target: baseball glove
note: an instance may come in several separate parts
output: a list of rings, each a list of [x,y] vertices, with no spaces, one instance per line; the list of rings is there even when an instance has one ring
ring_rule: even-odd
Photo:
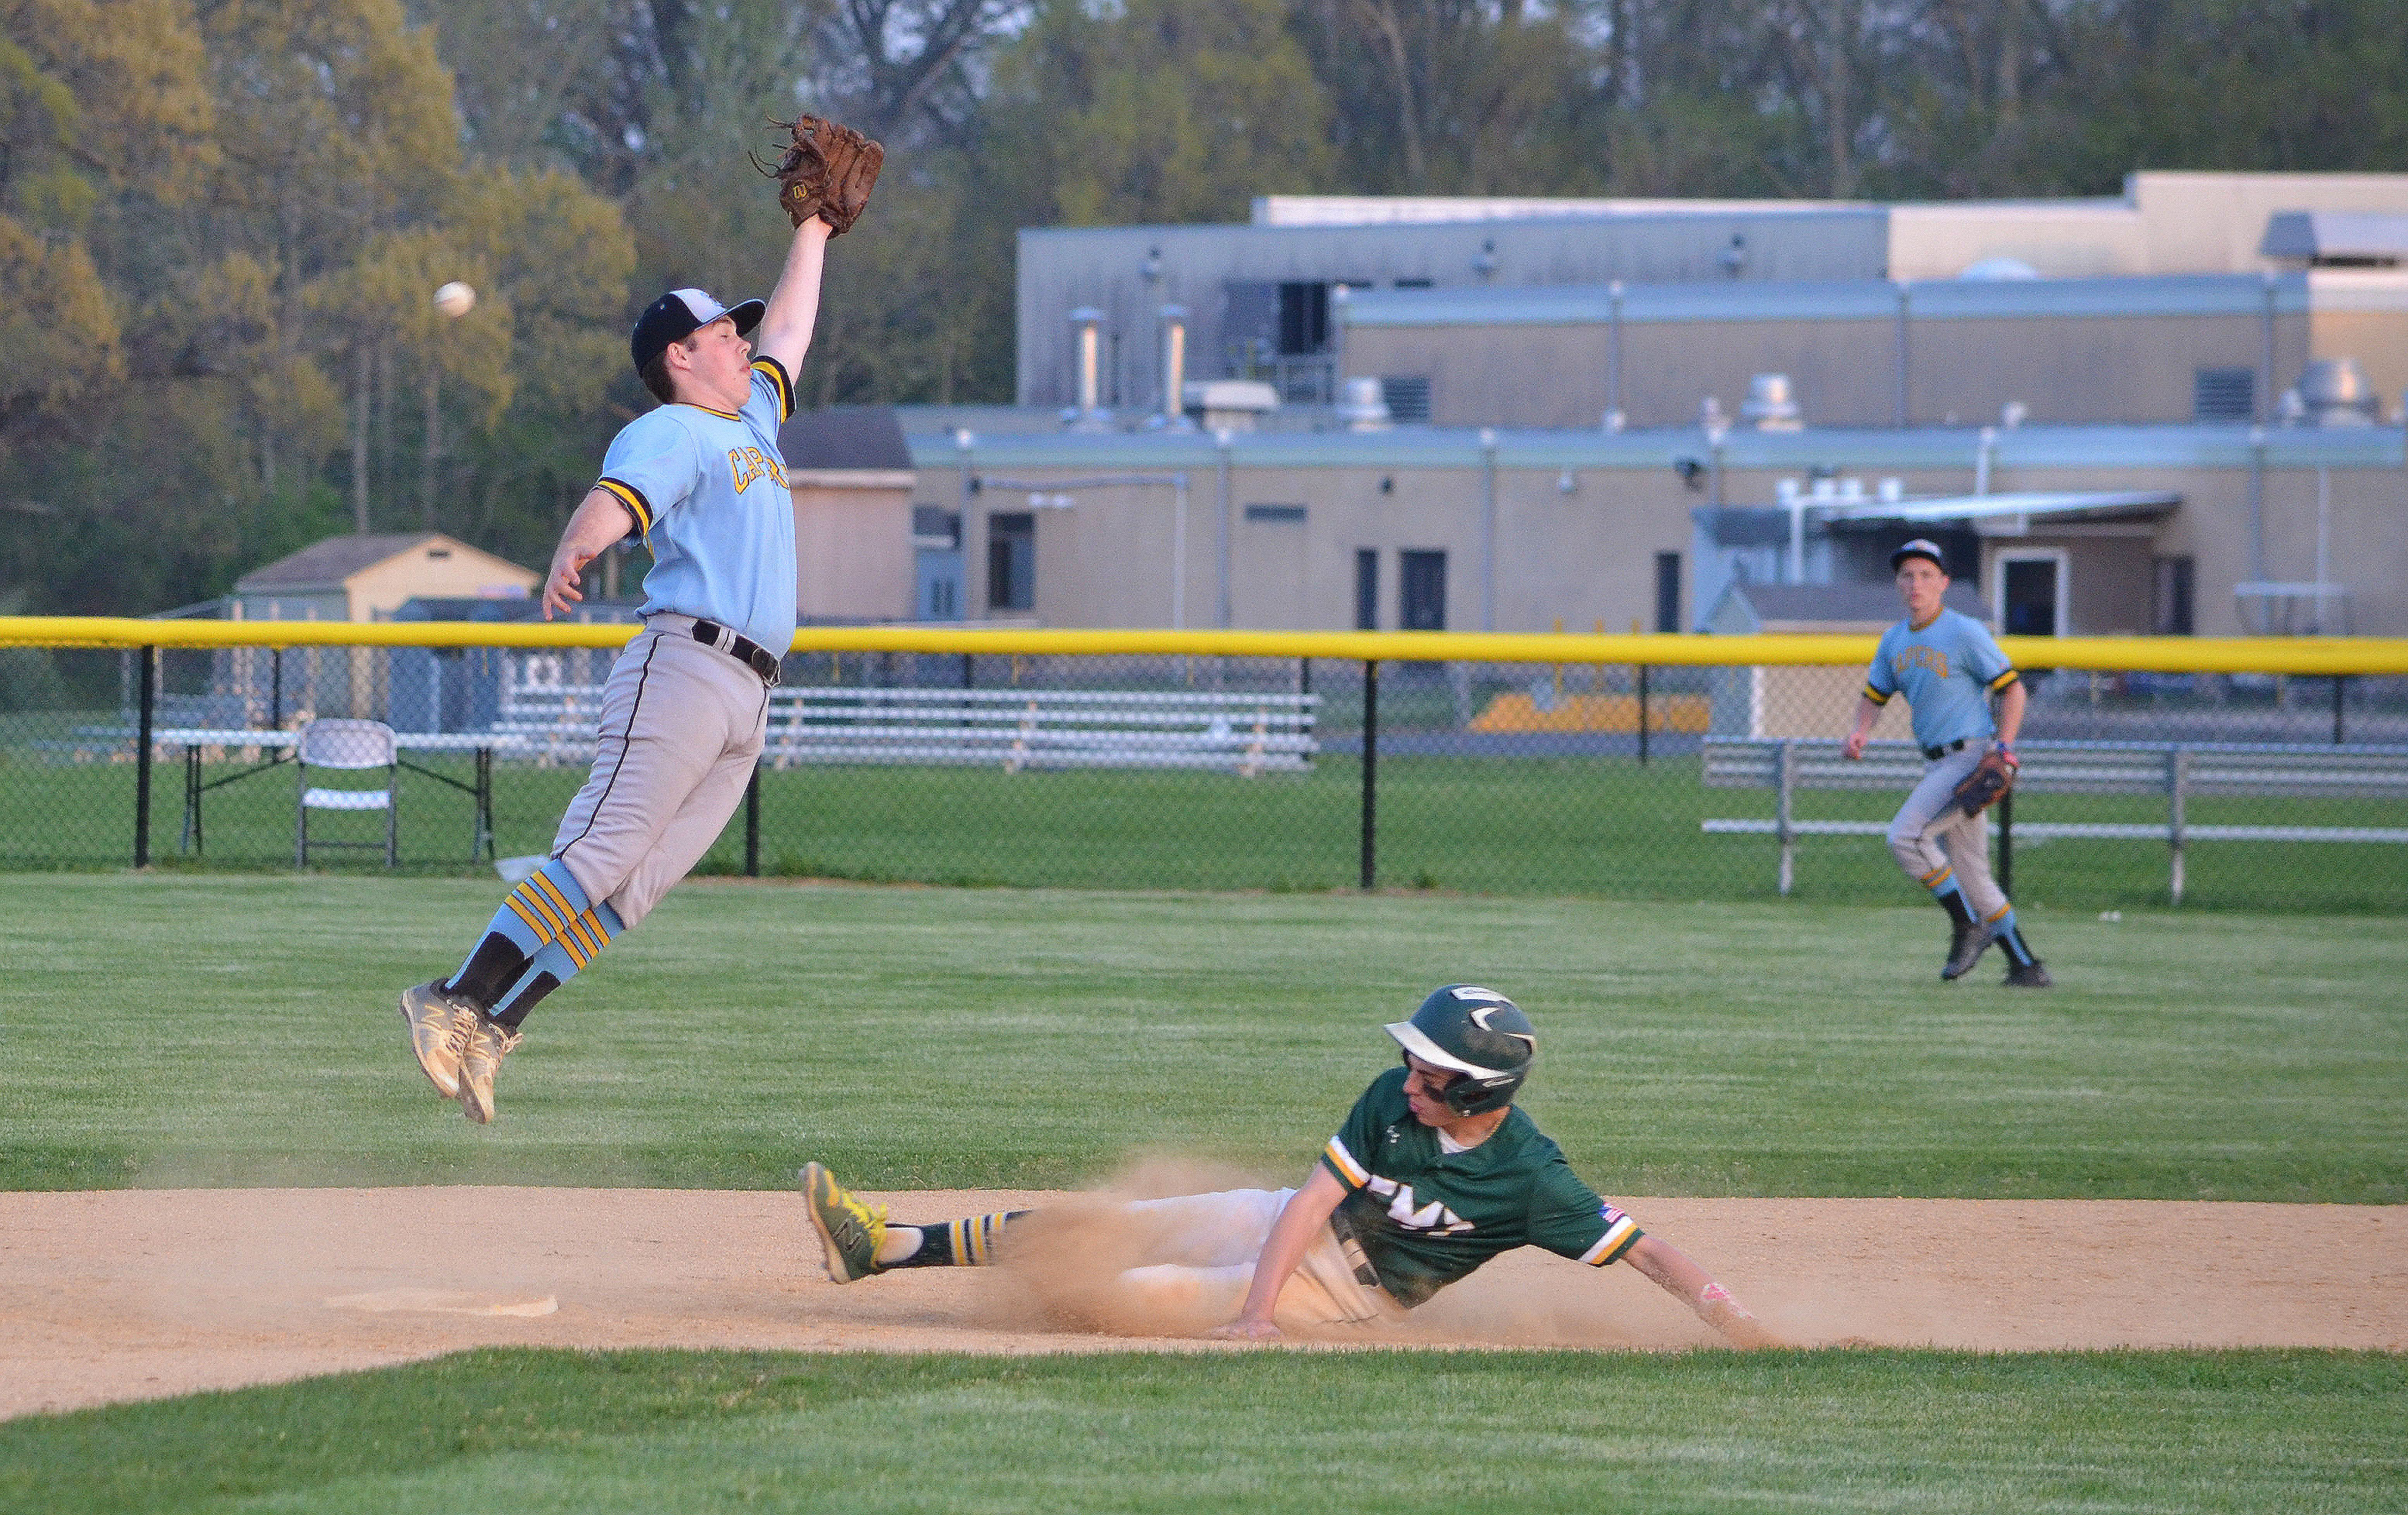
[[[1995,747],[1983,756],[1978,765],[1952,792],[1952,801],[1968,817],[1978,815],[2006,793],[2013,784],[2018,765],[2010,750]]]
[[[781,184],[780,200],[796,228],[814,214],[829,224],[831,236],[849,231],[867,205],[883,161],[883,146],[853,129],[823,118],[805,115],[791,123],[773,122],[790,132],[791,139],[779,164],[759,165]]]

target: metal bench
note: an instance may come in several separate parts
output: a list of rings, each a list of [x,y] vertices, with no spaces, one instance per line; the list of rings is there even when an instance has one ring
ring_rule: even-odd
[[[781,769],[806,763],[988,765],[1011,773],[1026,768],[1141,767],[1226,770],[1242,776],[1308,770],[1319,747],[1312,732],[1319,695],[1294,692],[1105,691],[781,686],[770,692],[764,763]],[[599,686],[557,685],[509,690],[493,730],[511,735],[543,759],[591,757]]]
[[[2199,824],[2186,820],[2186,802],[2195,797],[2370,797],[2408,800],[2408,747],[2361,746],[2027,741],[2018,744],[2017,793],[2164,795],[2166,819],[2143,822],[2012,822],[2011,837],[2156,840],[2171,848],[2171,898],[2178,905],[2184,893],[2186,848],[2193,841],[2354,842],[2408,844],[2408,827]],[[1784,895],[1792,890],[1795,838],[1809,836],[1882,836],[1887,822],[1798,820],[1794,809],[1799,790],[1906,790],[1921,779],[1926,765],[1912,743],[1870,743],[1862,761],[1846,761],[1838,739],[1709,739],[1702,747],[1702,781],[1707,788],[1771,788],[1779,793],[1773,819],[1705,819],[1706,834],[1773,835],[1779,842],[1779,885]]]

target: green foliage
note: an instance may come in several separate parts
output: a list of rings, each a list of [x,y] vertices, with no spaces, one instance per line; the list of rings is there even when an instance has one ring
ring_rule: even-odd
[[[1105,10],[1078,0],[1049,0],[998,61],[998,82],[991,102],[999,144],[1024,185],[1022,200],[1040,222],[1081,224],[1242,220],[1253,194],[1321,189],[1330,182],[1336,160],[1328,142],[1330,107],[1312,79],[1310,64],[1282,0],[1131,0]]]

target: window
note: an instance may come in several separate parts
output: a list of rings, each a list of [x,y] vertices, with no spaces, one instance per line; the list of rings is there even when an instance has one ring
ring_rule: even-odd
[[[1383,396],[1395,422],[1427,422],[1431,415],[1431,380],[1428,375],[1383,376],[1381,380]]]
[[[2256,371],[2247,367],[2202,367],[2194,370],[2194,420],[2200,422],[2247,422],[2254,418],[2256,399]]]
[[[988,569],[988,601],[990,609],[1030,610],[1034,608],[1034,517],[1031,512],[994,513],[988,519],[987,565]]]
[[[1677,633],[1680,629],[1681,577],[1681,554],[1675,550],[1656,553],[1656,607],[1655,628],[1658,633]]]
[[[1246,504],[1243,511],[1244,519],[1250,522],[1279,523],[1302,523],[1307,518],[1307,507],[1301,504]]]
[[[1407,550],[1400,553],[1400,629],[1419,631],[1443,631],[1446,624],[1446,553],[1441,550]]]
[[[1374,631],[1379,629],[1379,554],[1376,549],[1364,548],[1356,550],[1354,568],[1354,626],[1356,630]]]
[[[1325,282],[1284,282],[1278,286],[1279,313],[1278,351],[1282,356],[1312,356],[1329,350],[1329,284]]]
[[[2195,634],[2194,590],[2194,559],[2188,555],[2155,557],[2153,563],[2155,587],[2152,629],[2156,635],[2189,636]]]

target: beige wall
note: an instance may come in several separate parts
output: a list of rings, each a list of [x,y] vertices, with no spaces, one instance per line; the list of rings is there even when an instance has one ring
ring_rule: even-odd
[[[383,619],[413,597],[502,597],[513,590],[528,593],[542,581],[542,575],[452,539],[437,536],[416,548],[353,574],[344,584],[349,598],[348,620],[362,621]]]
[[[1471,631],[1481,627],[1481,474],[1476,468],[1239,467],[1232,470],[1229,531],[1234,622],[1241,627],[1341,630],[1353,627],[1354,552],[1367,547],[1380,553],[1380,627],[1398,626],[1400,550],[1440,550],[1448,554],[1448,627]],[[1499,631],[1584,630],[1654,625],[1654,554],[1682,553],[1684,625],[1697,614],[1690,510],[1709,501],[1663,465],[1575,469],[1566,494],[1556,468],[1500,468],[1498,477],[1495,622]],[[2163,520],[2048,526],[1985,538],[1984,588],[1998,552],[2063,547],[2071,557],[2069,629],[2081,634],[2148,631],[2153,608],[2155,556],[2193,557],[2197,630],[2203,635],[2243,634],[2232,586],[2258,577],[2250,549],[2247,468],[2004,468],[1995,471],[1994,491],[2162,489],[2181,493],[2184,504]],[[1169,624],[1172,573],[1169,489],[1082,491],[1074,509],[1037,511],[1037,621],[1049,625],[1158,626]],[[2332,574],[2354,591],[2358,631],[2408,636],[2408,477],[2400,468],[2331,470]],[[2314,470],[2270,469],[2266,493],[2267,572],[2279,580],[2312,579],[2315,497]],[[1187,532],[1185,621],[1192,627],[1217,623],[1213,475],[1201,469],[1192,477]],[[1867,478],[1899,476],[1913,496],[1962,493],[1971,487],[1971,457],[1959,467],[1849,469]],[[1766,507],[1793,468],[1729,470],[1723,495],[1729,505]],[[1303,522],[1247,521],[1246,504],[1305,505]],[[1079,470],[1014,469],[1033,480],[1073,477]],[[1010,499],[991,499],[990,509],[1022,508]]]
[[[915,586],[911,539],[911,490],[907,482],[902,487],[807,482],[798,475],[792,485],[797,557],[796,608],[798,617],[878,621],[908,619],[912,613]]]
[[[2214,366],[2259,367],[2264,346],[2263,322],[2256,316],[2185,316],[1998,319],[1918,322],[1912,326],[1910,372],[1911,422],[1917,424],[1994,424],[2006,402],[2021,401],[2034,423],[2186,422],[2193,418],[2195,368]],[[2277,376],[2296,374],[2307,344],[2303,321],[2291,315],[2277,320]]]
[[[1896,279],[1949,279],[1984,259],[2006,257],[2019,260],[2047,278],[2089,278],[2147,273],[2148,250],[2139,211],[2128,205],[2064,201],[2002,205],[1990,203],[1901,205],[1889,207],[1889,277]]]

